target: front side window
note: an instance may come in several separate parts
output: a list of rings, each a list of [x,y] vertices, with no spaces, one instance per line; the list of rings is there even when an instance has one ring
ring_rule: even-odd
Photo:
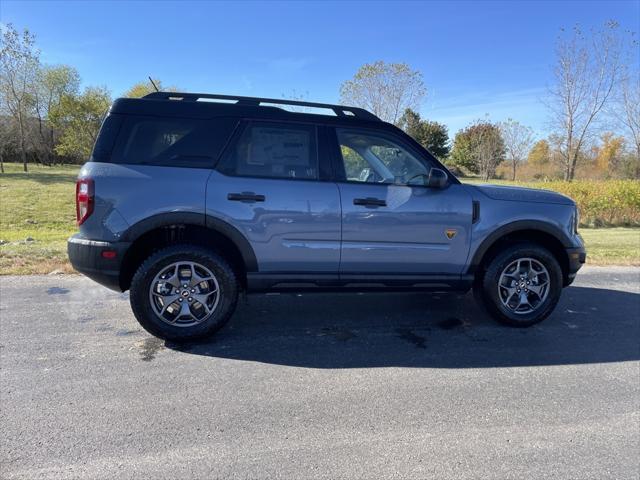
[[[350,181],[370,183],[400,184],[404,185],[409,184],[420,185],[424,184],[424,177],[428,175],[428,169],[426,165],[406,149],[386,136],[368,132],[345,129],[336,129],[337,136],[344,165],[346,180]]]
[[[258,177],[296,179],[318,179],[318,159],[315,126],[255,122],[248,124],[238,141],[226,154],[218,167],[221,172],[228,175]]]

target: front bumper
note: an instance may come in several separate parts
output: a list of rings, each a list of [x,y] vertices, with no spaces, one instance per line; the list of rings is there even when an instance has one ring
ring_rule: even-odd
[[[569,248],[566,249],[568,258],[569,259],[567,277],[565,282],[565,286],[570,285],[574,280],[579,269],[583,266],[586,261],[586,251],[583,245],[579,247]]]
[[[120,284],[120,271],[123,258],[125,253],[130,245],[130,242],[112,242],[98,241],[86,239],[79,234],[76,234],[68,239],[67,250],[69,259],[74,269],[106,287],[116,291],[122,291]],[[107,254],[103,252],[114,252]]]

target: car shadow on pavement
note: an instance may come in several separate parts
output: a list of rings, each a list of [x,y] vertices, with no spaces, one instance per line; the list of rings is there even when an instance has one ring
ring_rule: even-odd
[[[240,304],[229,325],[210,340],[202,343],[174,344],[167,341],[166,347],[188,354],[311,368],[370,368],[374,367],[471,368],[581,364],[640,360],[640,294],[595,288],[571,287],[566,289],[554,314],[542,323],[527,329],[511,328],[499,325],[478,309],[470,295],[442,294],[363,294],[357,295],[335,294],[252,296]]]

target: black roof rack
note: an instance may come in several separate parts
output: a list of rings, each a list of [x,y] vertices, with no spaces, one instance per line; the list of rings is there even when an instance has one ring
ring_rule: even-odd
[[[143,97],[146,99],[171,100],[184,101],[197,101],[201,99],[210,99],[228,101],[235,101],[237,105],[260,106],[263,104],[269,104],[297,106],[328,109],[332,110],[336,116],[349,116],[364,120],[377,121],[381,121],[378,117],[364,109],[356,107],[292,100],[226,95],[176,92],[153,92]]]

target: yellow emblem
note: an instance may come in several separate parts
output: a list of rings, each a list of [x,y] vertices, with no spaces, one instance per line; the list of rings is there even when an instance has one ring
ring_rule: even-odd
[[[446,228],[445,233],[448,239],[453,239],[457,233],[457,230],[455,229],[447,229]]]

